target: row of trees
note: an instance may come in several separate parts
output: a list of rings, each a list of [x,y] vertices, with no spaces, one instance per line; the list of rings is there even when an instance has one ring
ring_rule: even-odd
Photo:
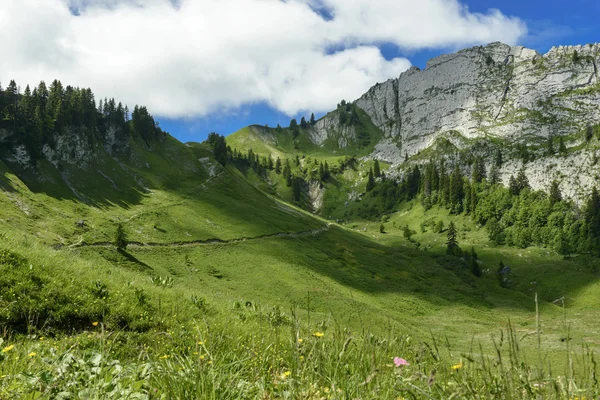
[[[164,135],[155,120],[145,107],[136,106],[131,114],[127,106],[113,98],[101,100],[96,104],[94,93],[88,88],[81,88],[63,85],[59,80],[54,80],[49,87],[42,81],[32,90],[28,84],[23,91],[13,79],[4,90],[0,83],[0,127],[12,131],[21,142],[25,144],[34,156],[39,154],[44,143],[52,145],[55,132],[63,132],[66,127],[83,127],[93,134],[98,133],[103,134],[109,127],[116,128],[118,132],[131,133],[137,133],[146,141],[154,140]]]
[[[423,167],[416,166],[398,183],[379,178],[371,183],[371,176],[375,176],[374,172],[369,173],[368,191],[363,200],[371,204],[377,203],[379,207],[365,207],[366,213],[358,216],[376,218],[393,210],[400,202],[410,200],[417,195],[426,209],[436,205],[447,208],[451,214],[461,214],[468,215],[480,224],[486,226],[490,240],[498,244],[505,244],[524,248],[533,245],[549,246],[566,255],[575,252],[600,252],[600,196],[597,189],[593,189],[583,209],[579,209],[573,202],[563,199],[558,182],[553,181],[546,191],[532,191],[524,168],[509,179],[508,187],[504,187],[499,180],[498,170],[502,163],[501,155],[494,159],[488,175],[483,159],[475,157],[474,164],[461,168],[457,162],[450,168],[444,160],[433,161]],[[470,177],[464,176],[469,169]]]

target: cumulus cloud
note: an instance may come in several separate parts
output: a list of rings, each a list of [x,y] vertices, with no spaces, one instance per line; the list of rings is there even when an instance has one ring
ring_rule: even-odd
[[[499,40],[513,44],[527,32],[524,23],[494,10],[481,14],[472,13],[457,0],[76,0],[3,0],[0,10],[0,37],[11,39],[0,41],[0,83],[15,78],[20,85],[58,78],[68,84],[90,87],[101,97],[111,96],[130,104],[145,104],[156,115],[173,118],[201,116],[255,102],[266,102],[273,107],[290,115],[302,111],[327,111],[342,99],[355,99],[375,83],[396,76],[411,65],[406,58],[385,59],[376,45],[388,42],[406,50],[457,47]]]

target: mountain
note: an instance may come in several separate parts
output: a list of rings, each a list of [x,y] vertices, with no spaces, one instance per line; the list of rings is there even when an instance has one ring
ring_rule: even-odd
[[[420,157],[422,153],[433,152],[448,157],[465,150],[484,157],[488,172],[492,165],[492,156],[498,148],[507,162],[498,171],[506,186],[511,175],[516,175],[522,164],[524,146],[531,157],[526,158],[525,172],[533,189],[547,190],[553,180],[558,180],[561,189],[567,197],[582,200],[599,181],[596,169],[600,146],[600,85],[597,67],[600,62],[600,45],[554,47],[545,55],[524,47],[493,43],[437,57],[429,61],[423,71],[414,66],[396,78],[376,85],[353,103],[369,117],[371,123],[378,128],[381,139],[375,138],[374,149],[366,158],[389,162],[398,177],[413,162],[422,163],[432,155]],[[356,141],[357,131],[341,123],[335,111],[321,119],[306,132],[312,143],[325,149],[334,141],[341,150]],[[550,140],[554,142],[554,153],[549,153],[547,147]],[[558,152],[560,141],[567,148],[562,153]]]
[[[468,137],[457,129],[441,132],[430,144],[407,155],[402,128],[394,135],[391,122],[379,123],[367,106],[344,101],[319,121],[292,121],[289,127],[250,126],[226,138],[212,133],[205,143],[181,143],[161,129],[145,107],[135,107],[133,113],[111,99],[95,102],[92,90],[64,87],[57,81],[20,93],[14,81],[0,95],[0,398],[196,398],[225,399],[283,398],[469,398],[499,392],[509,398],[571,398],[575,394],[592,398],[599,395],[593,351],[597,351],[600,229],[600,196],[595,191],[581,208],[553,185],[550,193],[531,190],[522,169],[507,188],[495,181],[493,168],[518,168],[525,157],[527,169],[539,160],[566,160],[576,152],[591,152],[597,142],[595,131],[579,148],[564,148],[570,136],[557,136],[555,156],[550,153],[548,139],[524,140],[487,135]],[[380,157],[382,147],[390,149],[401,160]],[[545,360],[535,367],[526,360]]]

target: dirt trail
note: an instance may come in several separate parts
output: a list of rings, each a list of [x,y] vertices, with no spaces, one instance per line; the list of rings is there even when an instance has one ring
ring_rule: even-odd
[[[226,240],[218,239],[195,240],[189,241],[181,241],[168,243],[146,242],[128,242],[128,247],[132,248],[141,247],[184,247],[205,245],[226,244],[231,244],[243,242],[249,242],[277,238],[296,238],[306,236],[316,235],[328,230],[331,224],[327,224],[319,228],[307,231],[295,232],[281,232],[253,237],[245,237]],[[110,242],[103,242],[87,243],[83,241],[82,242],[71,245],[67,248],[95,247],[108,247],[114,245]]]

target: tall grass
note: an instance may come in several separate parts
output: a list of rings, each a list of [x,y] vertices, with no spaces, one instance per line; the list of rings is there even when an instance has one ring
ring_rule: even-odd
[[[455,351],[446,338],[432,336],[429,340],[417,342],[412,337],[389,330],[386,335],[378,335],[365,330],[353,332],[330,321],[320,321],[312,326],[300,321],[295,310],[285,313],[278,309],[264,310],[253,304],[243,305],[246,317],[239,319],[239,304],[229,316],[221,314],[164,332],[139,337],[137,355],[128,357],[119,348],[132,345],[122,333],[106,331],[101,324],[88,332],[51,341],[32,336],[1,343],[4,352],[0,353],[0,398],[75,398],[224,399],[287,398],[310,399],[489,399],[594,399],[600,396],[596,355],[585,346],[575,350],[566,339],[564,351],[568,359],[564,366],[549,363],[545,349],[538,348],[537,360],[530,363],[521,347],[521,340],[510,321],[494,336],[492,352],[474,341],[468,352]],[[394,357],[404,358],[409,365],[395,366]],[[538,337],[544,334],[538,329]]]

